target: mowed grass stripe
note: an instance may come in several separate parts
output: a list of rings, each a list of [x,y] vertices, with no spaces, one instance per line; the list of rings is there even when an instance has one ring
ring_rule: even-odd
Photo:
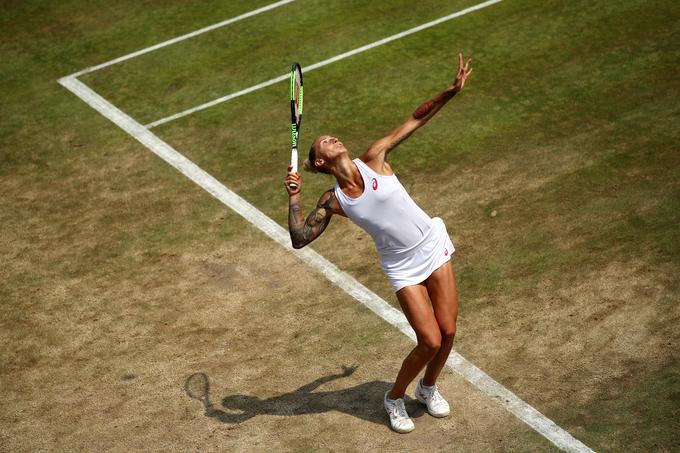
[[[297,0],[294,6],[280,8],[157,51],[84,76],[83,81],[144,124],[240,90],[284,73],[293,61],[299,61],[303,67],[324,60],[361,45],[375,41],[478,3],[479,1],[426,0],[415,5],[411,2],[401,1],[387,3],[354,1],[330,2],[319,0]]]

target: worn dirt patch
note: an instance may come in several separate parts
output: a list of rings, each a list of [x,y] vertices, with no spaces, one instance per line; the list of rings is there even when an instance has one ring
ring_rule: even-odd
[[[442,420],[430,418],[411,399],[408,404],[418,429],[407,437],[390,432],[381,399],[412,344],[409,340],[260,233],[185,181],[163,191],[153,189],[158,182],[139,173],[135,189],[99,192],[103,186],[98,174],[76,171],[68,177],[60,198],[51,197],[49,180],[34,185],[31,198],[8,197],[16,212],[31,212],[31,223],[10,227],[4,253],[13,258],[11,268],[4,269],[6,302],[2,309],[2,379],[5,395],[1,417],[3,451],[63,450],[226,450],[230,451],[395,449],[415,452],[425,444],[435,450],[517,450],[533,444],[538,449],[551,448],[545,440],[449,370],[442,375],[441,388],[453,404],[454,416]],[[208,399],[193,399],[185,390],[188,378],[203,372],[211,384]],[[139,166],[163,164],[137,156]],[[10,195],[22,185],[5,185],[3,190]],[[121,208],[118,216],[107,215],[111,206]],[[365,265],[376,272],[377,260]]]
[[[81,287],[87,298],[74,300],[75,287],[58,287],[45,296],[52,300],[53,316],[31,316],[31,332],[26,332],[21,346],[37,355],[31,364],[11,360],[19,351],[10,352],[9,368],[3,373],[6,390],[4,425],[7,449],[14,451],[49,449],[180,450],[184,449],[255,450],[320,448],[334,450],[397,449],[417,451],[424,442],[434,449],[519,449],[518,439],[532,436],[529,429],[449,371],[445,372],[440,386],[453,402],[455,416],[439,421],[428,416],[412,401],[408,402],[419,429],[410,436],[400,436],[389,431],[380,400],[412,343],[347,296],[318,278],[286,252],[264,241],[246,249],[226,246],[204,254],[186,254],[147,269],[148,275],[170,272],[174,281],[154,286],[148,277],[126,283],[126,289],[109,281],[97,292]],[[208,400],[200,401],[185,393],[186,382],[194,373],[205,373],[211,385]],[[305,285],[290,276],[305,275]],[[87,305],[100,305],[97,314]],[[257,257],[268,256],[267,264]],[[544,442],[535,434],[538,446]],[[343,366],[352,368],[343,374]]]

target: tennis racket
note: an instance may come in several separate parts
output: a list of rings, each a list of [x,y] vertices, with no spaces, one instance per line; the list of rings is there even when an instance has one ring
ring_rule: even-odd
[[[299,63],[292,63],[290,81],[290,98],[291,120],[291,136],[292,140],[291,155],[291,160],[292,172],[298,172],[298,141],[303,109],[303,85],[302,72]],[[291,182],[290,189],[297,189],[297,184]]]

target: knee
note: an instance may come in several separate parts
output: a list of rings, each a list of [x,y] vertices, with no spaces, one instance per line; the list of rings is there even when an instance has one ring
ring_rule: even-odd
[[[440,332],[433,332],[426,335],[421,336],[418,340],[418,345],[426,354],[430,355],[434,355],[438,352],[441,347],[442,341],[442,337]]]
[[[454,322],[453,324],[442,327],[440,331],[442,337],[442,341],[444,342],[448,342],[452,341],[455,337],[456,333],[456,326]]]

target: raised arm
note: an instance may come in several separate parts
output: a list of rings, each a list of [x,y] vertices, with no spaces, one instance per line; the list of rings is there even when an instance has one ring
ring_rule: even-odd
[[[333,189],[324,192],[319,199],[316,206],[304,221],[300,206],[300,199],[301,179],[299,173],[290,173],[291,167],[289,167],[289,173],[284,183],[289,195],[289,218],[288,216],[289,230],[293,248],[297,249],[301,248],[315,240],[325,229],[334,213],[343,214],[335,197]],[[290,189],[290,182],[294,182],[298,185],[296,189]]]
[[[463,65],[463,55],[459,52],[459,65],[455,80],[448,86],[434,97],[421,105],[400,126],[395,129],[388,135],[372,144],[360,157],[366,163],[373,161],[375,167],[383,168],[382,167],[388,153],[406,139],[416,130],[426,123],[452,98],[462,89],[467,79],[472,72],[472,68],[470,66],[471,58]]]

